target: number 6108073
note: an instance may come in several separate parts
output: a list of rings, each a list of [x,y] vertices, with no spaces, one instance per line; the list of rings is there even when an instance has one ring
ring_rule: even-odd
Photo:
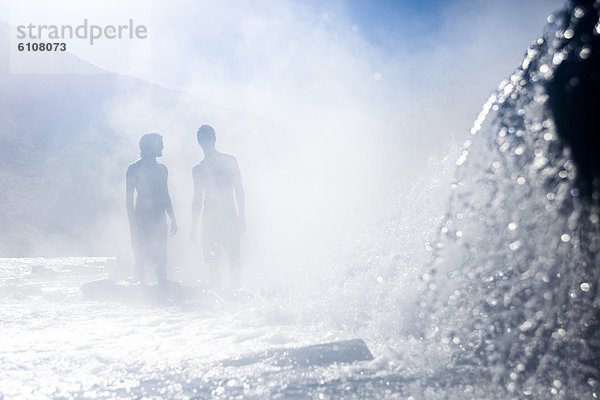
[[[49,42],[48,43],[42,42],[41,43],[35,42],[29,42],[25,43],[18,43],[17,47],[18,51],[66,51],[66,43],[62,43],[56,42],[53,43]]]

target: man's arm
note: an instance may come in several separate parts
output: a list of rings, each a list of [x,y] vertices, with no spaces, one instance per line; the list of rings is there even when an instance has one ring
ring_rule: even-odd
[[[165,201],[165,210],[171,221],[171,225],[170,234],[171,236],[176,234],[177,230],[177,223],[172,204],[168,188],[168,171],[165,165],[164,169],[165,177],[164,181]]]
[[[203,198],[204,190],[201,175],[199,169],[199,165],[192,170],[193,179],[194,191],[192,202],[192,223],[190,236],[193,241],[196,241],[197,229],[198,221],[202,210],[203,204]]]
[[[237,159],[234,158],[234,162],[233,167],[234,168],[233,175],[233,181],[236,199],[237,208],[238,212],[238,216],[240,227],[240,232],[244,232],[246,228],[245,209],[245,194],[242,182],[241,175]]]
[[[133,221],[134,205],[134,198],[135,184],[134,169],[133,165],[130,165],[127,170],[126,175],[126,207],[129,223],[131,227]]]

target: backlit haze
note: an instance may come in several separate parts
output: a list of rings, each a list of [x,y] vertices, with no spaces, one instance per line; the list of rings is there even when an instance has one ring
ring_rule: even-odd
[[[431,208],[422,211],[416,221],[435,224],[442,213],[457,148],[491,90],[515,68],[529,42],[540,35],[546,16],[561,5],[560,1],[521,1],[330,2],[124,2],[98,1],[84,2],[2,1],[0,11],[12,50],[4,80],[27,73],[57,75],[66,71],[85,77],[101,73],[115,73],[149,82],[155,90],[176,91],[163,101],[149,89],[135,90],[118,86],[111,97],[91,106],[101,109],[102,124],[118,134],[118,147],[97,150],[106,153],[103,176],[109,176],[102,194],[112,206],[110,216],[98,227],[94,247],[96,255],[127,255],[128,236],[122,197],[125,167],[138,157],[137,140],[142,133],[156,131],[164,134],[165,150],[162,160],[170,170],[170,187],[181,229],[171,242],[171,265],[178,268],[198,265],[198,251],[188,239],[191,196],[191,169],[203,156],[194,138],[197,127],[206,122],[217,130],[217,149],[238,157],[247,194],[248,229],[243,241],[245,271],[280,271],[326,258],[399,213],[414,214],[413,205],[433,201]],[[84,40],[67,41],[70,51],[80,59],[67,67],[46,55],[23,63],[14,52],[16,24],[81,24],[86,17],[91,25],[126,24],[130,19],[149,28],[147,40],[101,40],[91,46]],[[56,247],[41,243],[36,255],[68,255],[86,252],[63,243]],[[418,191],[434,181],[439,191]],[[67,110],[60,110],[56,118],[70,118]],[[416,232],[433,225],[408,227]],[[102,131],[90,122],[89,130]]]

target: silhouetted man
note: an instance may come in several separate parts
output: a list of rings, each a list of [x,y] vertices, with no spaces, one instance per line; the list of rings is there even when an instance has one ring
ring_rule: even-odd
[[[141,159],[130,165],[127,170],[126,177],[126,203],[131,235],[131,239],[135,260],[135,278],[145,285],[145,266],[155,265],[158,284],[166,283],[167,247],[167,225],[165,213],[169,216],[171,223],[170,235],[174,235],[177,231],[177,225],[167,184],[168,174],[166,166],[157,162],[156,158],[162,156],[164,146],[161,135],[154,133],[150,133],[142,136],[139,142]]]
[[[194,194],[192,212],[192,224],[191,237],[195,241],[199,216],[203,210],[202,229],[202,241],[205,258],[209,265],[212,285],[219,286],[219,263],[221,259],[222,248],[227,253],[231,270],[231,285],[234,290],[240,286],[240,234],[245,230],[245,196],[238,164],[236,157],[218,152],[215,147],[216,137],[214,129],[207,125],[202,125],[197,132],[197,139],[204,152],[204,159],[193,168]]]

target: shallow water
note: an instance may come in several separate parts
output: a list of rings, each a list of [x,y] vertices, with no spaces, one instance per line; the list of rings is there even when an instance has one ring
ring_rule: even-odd
[[[83,283],[109,277],[114,273],[111,258],[76,258],[0,259],[0,323],[3,328],[0,347],[1,393],[7,399],[92,398],[287,398],[299,399],[378,398],[400,399],[445,398],[462,398],[466,395],[490,397],[487,387],[459,386],[452,388],[445,383],[453,373],[443,363],[450,362],[448,349],[391,331],[386,335],[369,333],[383,328],[383,324],[366,321],[390,320],[389,328],[397,323],[396,319],[362,315],[364,321],[358,321],[348,304],[332,305],[341,299],[340,288],[334,288],[324,299],[315,299],[312,293],[300,301],[313,297],[313,304],[298,304],[299,297],[260,293],[251,298],[232,302],[218,296],[152,303],[86,300],[80,288]],[[226,361],[272,349],[303,346],[357,337],[362,335],[374,356],[374,360],[321,366],[278,366],[261,359],[245,365]],[[321,306],[331,308],[318,315],[313,312]],[[351,293],[355,293],[353,288],[344,288]]]
[[[0,354],[2,376],[1,393],[7,398],[128,398],[146,396],[160,398],[256,398],[277,396],[306,398],[329,392],[359,396],[366,391],[386,392],[385,371],[380,368],[377,360],[347,365],[307,368],[278,367],[260,362],[244,366],[223,366],[221,361],[245,354],[251,354],[271,348],[294,347],[347,338],[347,332],[325,330],[316,323],[312,325],[296,324],[283,317],[274,301],[260,297],[242,302],[229,302],[217,297],[207,300],[151,305],[85,300],[79,288],[85,282],[109,277],[111,271],[106,258],[56,258],[52,259],[1,259],[0,264],[0,293],[3,305],[0,310],[0,323],[3,327]],[[364,377],[370,377],[372,384],[363,383]]]

